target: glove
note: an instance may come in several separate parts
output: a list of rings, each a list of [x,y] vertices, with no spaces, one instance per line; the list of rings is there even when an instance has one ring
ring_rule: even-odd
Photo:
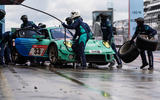
[[[107,41],[109,44],[110,45],[111,45],[111,41],[107,40]]]
[[[150,39],[153,37],[155,37],[151,34],[149,34],[148,37]]]
[[[76,42],[76,39],[74,38],[71,40],[74,42]]]
[[[67,25],[63,22],[61,23],[63,27]]]
[[[129,41],[130,44],[134,44],[134,41],[132,40]]]

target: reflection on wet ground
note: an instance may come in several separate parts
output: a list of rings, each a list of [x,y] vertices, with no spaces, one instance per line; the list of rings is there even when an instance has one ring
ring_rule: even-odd
[[[140,70],[139,67],[141,63],[139,59],[129,64],[124,64],[123,69],[117,70],[119,69],[107,70],[108,69],[102,70],[93,69],[85,70],[75,70],[72,68],[53,68],[51,71],[46,69],[33,67],[17,66],[16,67],[12,66],[5,68],[0,68],[0,100],[30,100],[28,99],[35,100],[159,100],[160,96],[160,76],[159,74],[160,70],[159,65],[160,67],[160,62],[155,62],[155,71],[148,71],[147,68],[144,70]]]

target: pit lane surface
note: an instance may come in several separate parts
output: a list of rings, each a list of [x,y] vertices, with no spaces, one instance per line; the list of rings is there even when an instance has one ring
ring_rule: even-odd
[[[135,61],[129,64],[124,64],[123,69],[119,70],[115,69],[111,70],[103,69],[99,70],[95,69],[90,69],[82,71],[80,70],[75,70],[72,68],[56,68],[49,70],[44,68],[21,66],[11,66],[4,68],[0,66],[0,100],[159,100],[160,96],[160,67],[159,69],[160,63],[160,55],[159,57],[160,52],[154,52],[155,58],[155,71],[148,71],[147,68],[144,70],[140,70],[139,67],[141,65],[141,61],[140,57]]]

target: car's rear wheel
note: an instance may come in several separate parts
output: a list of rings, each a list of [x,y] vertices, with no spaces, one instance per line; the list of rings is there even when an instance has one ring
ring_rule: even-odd
[[[49,54],[48,52],[50,63],[52,64],[56,64],[57,62],[58,56],[57,47],[55,45],[51,45],[49,48]]]
[[[19,54],[16,49],[13,49],[11,54],[12,62],[16,64],[16,63],[19,64],[25,64],[27,61],[24,57]]]

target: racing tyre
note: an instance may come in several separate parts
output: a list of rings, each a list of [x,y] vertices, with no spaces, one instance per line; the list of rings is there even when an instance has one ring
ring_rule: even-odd
[[[11,54],[12,62],[16,64],[25,64],[27,61],[24,57],[19,54],[16,49],[13,49]]]
[[[136,44],[139,49],[144,50],[155,51],[157,48],[158,44],[158,40],[153,37],[149,39],[147,35],[138,35],[136,42]]]
[[[131,45],[130,41],[128,41],[124,43],[120,48],[118,52],[119,57],[124,61],[122,62],[129,63],[135,60],[139,55],[139,51],[136,46],[135,43],[132,43]]]
[[[49,54],[48,52],[50,63],[52,64],[56,64],[57,62],[58,54],[57,47],[55,45],[51,45],[49,48]]]

